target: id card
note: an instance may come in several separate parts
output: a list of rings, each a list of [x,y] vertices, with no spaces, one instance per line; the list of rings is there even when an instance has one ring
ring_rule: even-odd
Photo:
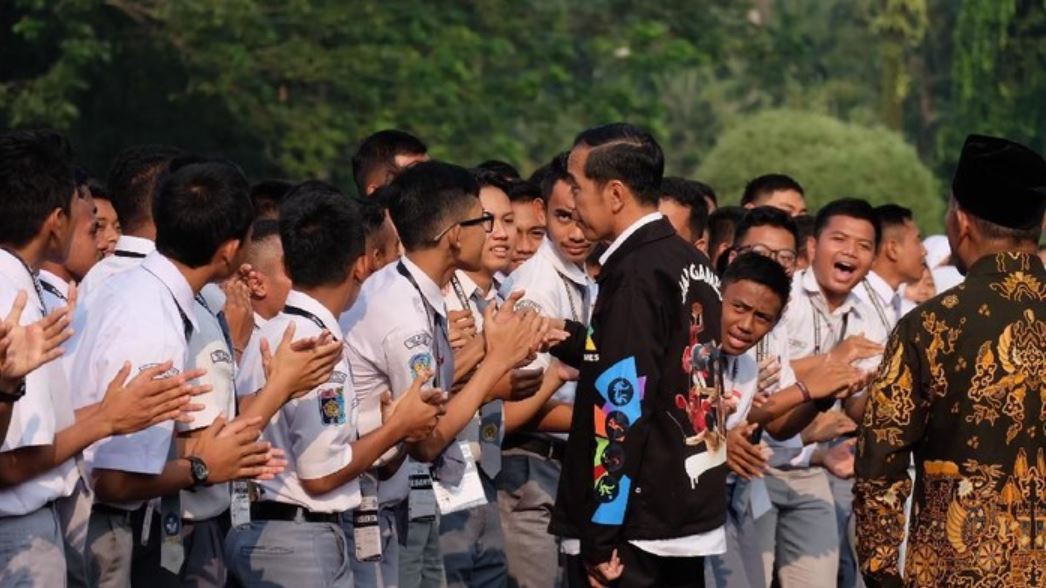
[[[444,515],[484,505],[487,501],[470,443],[461,440],[458,444],[464,459],[464,473],[459,484],[454,486],[437,481],[433,481],[432,486],[440,512]]]
[[[380,561],[382,557],[382,549],[378,510],[377,482],[371,475],[365,474],[360,477],[361,503],[353,513],[353,531],[355,546],[355,556],[357,561],[364,562]]]
[[[408,501],[409,511],[409,520],[414,521],[430,521],[435,519],[436,511],[436,501],[433,491],[432,481],[428,464],[409,462],[411,468],[409,478],[410,489]]]
[[[237,480],[232,483],[232,493],[230,509],[231,521],[232,528],[234,528],[251,523],[250,507],[251,501],[249,484],[247,481]]]

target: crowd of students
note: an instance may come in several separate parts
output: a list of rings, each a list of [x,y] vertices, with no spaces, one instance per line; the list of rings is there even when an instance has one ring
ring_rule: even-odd
[[[663,156],[651,135],[620,123],[584,131],[571,148],[525,178],[510,164],[490,160],[470,169],[430,159],[424,142],[402,131],[380,131],[362,141],[351,162],[356,185],[342,189],[320,180],[250,182],[234,162],[161,145],[130,146],[115,157],[103,183],[79,168],[65,137],[49,131],[2,131],[0,139],[0,395],[0,586],[566,586],[855,586],[861,583],[853,541],[854,440],[886,339],[900,317],[935,294],[951,254],[932,236],[925,247],[911,210],[844,197],[810,212],[799,179],[772,173],[749,181],[737,206],[719,206],[727,196],[696,180],[663,176]]]

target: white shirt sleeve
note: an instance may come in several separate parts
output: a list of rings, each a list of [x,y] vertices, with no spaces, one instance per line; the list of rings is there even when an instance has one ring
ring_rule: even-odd
[[[318,479],[333,473],[347,466],[352,458],[351,444],[355,428],[350,425],[349,418],[351,414],[353,401],[351,389],[347,384],[347,373],[336,369],[330,381],[312,390],[306,396],[290,401],[282,410],[282,417],[286,419],[291,444],[290,448],[297,472],[302,479]]]
[[[131,315],[109,322],[109,328],[101,332],[94,342],[95,354],[92,362],[98,385],[102,387],[102,393],[127,360],[132,366],[128,382],[144,370],[170,360],[174,364],[167,375],[178,375],[184,370],[186,350],[184,340],[178,341],[174,337],[183,337],[181,333],[166,332]],[[99,442],[94,452],[92,467],[155,475],[162,472],[167,461],[173,434],[173,421],[166,421],[137,433],[111,437]]]

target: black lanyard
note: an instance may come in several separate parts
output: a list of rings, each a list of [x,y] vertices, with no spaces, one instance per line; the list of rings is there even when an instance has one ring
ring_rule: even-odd
[[[587,317],[581,317],[578,308],[579,305],[575,303],[574,296],[576,293],[573,288],[577,285],[561,273],[557,272],[563,283],[566,289],[568,301],[570,307],[572,320],[581,323],[587,323]],[[582,293],[582,305],[584,300],[584,296]]]
[[[287,304],[283,310],[284,313],[305,318],[322,330],[330,331],[322,320],[318,316],[311,312],[302,308]],[[335,340],[338,340],[334,333],[330,333]]]
[[[872,288],[866,278],[863,283],[867,293],[883,325],[888,333],[892,330],[876,291]]]
[[[465,292],[460,280],[459,280],[456,275],[451,277],[451,283],[457,297],[464,310],[471,310],[470,303],[470,297]]]
[[[38,297],[39,306],[38,307],[42,317],[48,316],[43,303],[43,293],[41,287],[41,283],[37,276],[28,265],[17,253],[6,247],[2,249],[19,261],[19,262],[29,276]]]
[[[145,258],[146,254],[136,252],[120,250],[114,250],[113,255],[117,257],[132,258]]]
[[[445,328],[441,326],[439,319],[440,315],[432,307],[415,279],[401,260],[397,264],[397,271],[406,278],[418,293],[425,308],[428,321],[432,330],[433,343],[432,350],[435,361],[433,382],[436,387],[443,387],[442,377],[440,372],[444,359],[439,338],[443,338],[449,348],[449,339]]]
[[[174,294],[162,279],[147,267],[143,266],[143,269],[152,275],[167,289],[179,313],[183,326],[183,334],[187,344],[194,330],[194,329],[191,321],[184,310],[180,305]]]
[[[814,305],[812,298],[808,298],[813,316],[815,345],[814,350],[814,355],[821,355],[821,345],[822,341],[821,336],[820,314]],[[848,326],[848,322],[850,311],[849,309],[842,317],[842,328],[836,344],[842,342],[845,338]],[[830,332],[832,330],[829,322],[825,319]]]
[[[64,302],[68,302],[67,296],[62,293],[56,286],[45,280],[40,279],[39,282],[41,288],[53,296]]]

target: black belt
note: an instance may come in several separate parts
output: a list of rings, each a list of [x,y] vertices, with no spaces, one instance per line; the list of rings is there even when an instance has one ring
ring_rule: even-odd
[[[341,524],[341,513],[321,513],[313,512],[303,507],[271,501],[262,501],[251,503],[251,518],[258,520],[285,521],[301,521],[315,523],[328,523]]]
[[[558,439],[548,439],[528,436],[514,435],[508,435],[503,442],[503,449],[520,449],[543,457],[547,459],[552,459],[558,461],[562,461],[564,457],[566,443]]]
[[[103,515],[125,517],[129,518],[140,509],[128,510],[96,502],[91,505],[92,513]]]

